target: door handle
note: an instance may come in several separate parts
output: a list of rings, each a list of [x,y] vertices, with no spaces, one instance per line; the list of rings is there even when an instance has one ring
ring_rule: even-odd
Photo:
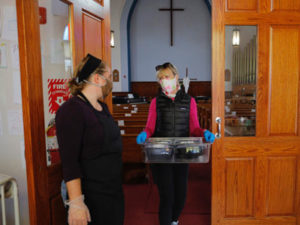
[[[217,134],[216,132],[215,136],[217,139],[221,138],[221,118],[220,117],[216,117],[216,122],[218,125],[217,130]]]

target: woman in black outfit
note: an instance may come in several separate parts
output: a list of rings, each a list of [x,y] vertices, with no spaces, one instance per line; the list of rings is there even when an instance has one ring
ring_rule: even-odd
[[[107,105],[99,100],[104,98],[112,91],[112,84],[110,70],[101,60],[91,55],[87,55],[78,66],[69,84],[73,96],[59,108],[56,117],[57,136],[58,140],[63,171],[63,178],[66,183],[69,199],[66,204],[69,206],[68,213],[68,223],[71,225],[122,225],[124,216],[124,203],[121,176],[122,164],[121,151],[122,153],[122,142],[119,128],[113,119],[108,109]]]
[[[200,128],[197,113],[197,105],[195,99],[185,93],[184,88],[180,86],[178,81],[179,75],[175,66],[170,63],[165,63],[156,67],[157,73],[157,79],[161,87],[159,94],[151,102],[149,109],[147,124],[143,132],[140,133],[137,138],[137,144],[145,143],[146,138],[153,137],[188,137],[192,136],[197,137],[204,137],[206,141],[213,142],[216,137],[210,131]],[[167,163],[152,163],[150,167],[153,175],[154,181],[157,185],[160,199],[159,206],[159,217],[160,225],[179,225],[178,221],[185,204],[187,192],[188,178],[188,173],[189,165],[186,163],[177,164]]]

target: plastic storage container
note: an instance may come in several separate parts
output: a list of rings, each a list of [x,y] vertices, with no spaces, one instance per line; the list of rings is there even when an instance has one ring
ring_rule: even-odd
[[[160,163],[171,161],[173,159],[174,149],[173,144],[173,140],[169,138],[148,138],[144,145],[145,159],[146,162],[152,162],[154,161]]]
[[[172,138],[151,138],[147,139],[143,146],[142,144],[145,155],[145,162],[148,163],[208,163],[210,154],[211,143],[205,143],[202,138],[196,137],[175,138],[171,137]]]

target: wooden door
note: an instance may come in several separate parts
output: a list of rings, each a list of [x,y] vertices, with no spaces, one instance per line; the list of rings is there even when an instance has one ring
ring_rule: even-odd
[[[222,118],[221,138],[215,142],[212,155],[212,225],[223,225],[227,224],[244,225],[248,224],[273,225],[300,225],[300,122],[299,99],[300,89],[299,85],[300,59],[300,0],[294,0],[212,0],[212,73],[213,121],[218,117]],[[225,25],[253,25],[257,26],[256,109],[256,134],[251,137],[224,137],[224,116],[225,84],[224,80],[225,60]],[[213,130],[217,133],[217,125],[213,123]]]
[[[48,167],[46,161],[45,130],[44,121],[45,116],[43,108],[43,93],[43,75],[41,54],[39,14],[39,2],[36,0],[16,0],[17,4],[18,26],[20,53],[21,80],[25,142],[25,151],[27,174],[30,220],[30,225],[55,225],[66,224],[66,212],[60,196],[60,183],[62,179],[60,162]],[[61,0],[62,3],[67,4],[69,9],[71,30],[70,34],[72,46],[72,57],[74,67],[88,52],[96,56],[101,58],[110,66],[110,0]],[[112,108],[111,95],[107,102],[110,108]],[[51,13],[49,9],[47,13]]]

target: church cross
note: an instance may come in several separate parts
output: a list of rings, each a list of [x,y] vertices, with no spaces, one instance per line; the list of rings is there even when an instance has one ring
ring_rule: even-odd
[[[173,0],[170,0],[170,8],[160,8],[159,11],[170,11],[170,24],[171,30],[170,28],[171,32],[171,46],[173,46],[173,12],[176,11],[184,11],[184,9],[180,8],[173,8]]]

